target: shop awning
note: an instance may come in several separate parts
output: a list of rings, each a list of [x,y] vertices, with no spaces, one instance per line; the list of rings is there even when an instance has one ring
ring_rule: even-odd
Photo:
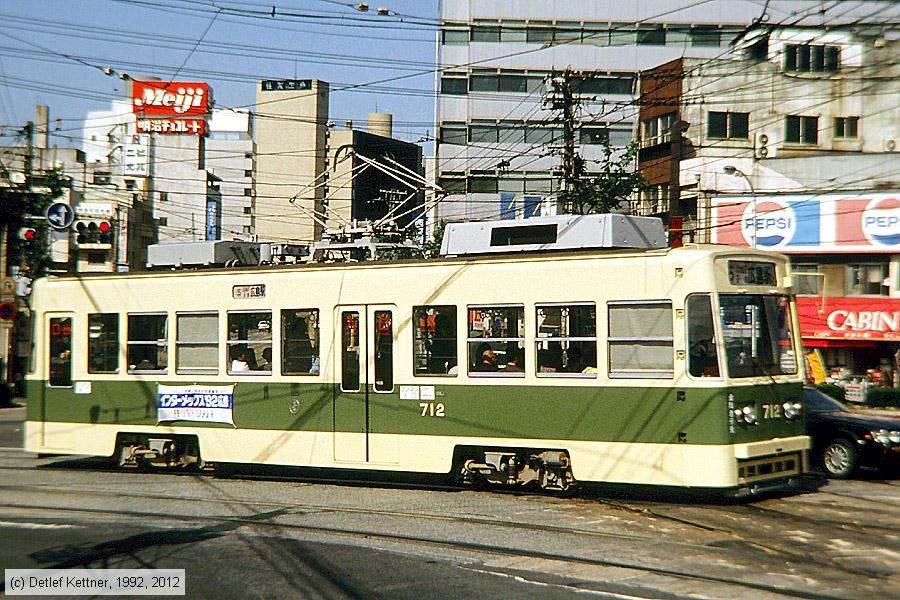
[[[820,346],[833,346],[848,347],[856,345],[861,347],[870,346],[876,342],[900,342],[900,299],[884,297],[849,297],[827,298],[803,296],[797,298],[801,334],[805,345],[813,347]],[[827,343],[834,340],[840,343]]]

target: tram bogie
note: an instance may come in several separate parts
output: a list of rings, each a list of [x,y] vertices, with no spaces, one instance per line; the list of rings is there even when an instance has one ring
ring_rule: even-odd
[[[457,452],[457,464],[461,463],[459,474],[459,480],[465,483],[486,483],[495,485],[516,487],[521,486],[536,486],[546,490],[565,491],[576,484],[572,471],[570,459],[566,450],[500,449],[459,448]]]
[[[205,466],[200,454],[199,444],[196,436],[180,435],[160,437],[149,434],[136,434],[130,433],[117,435],[116,450],[114,456],[117,466],[125,468],[144,468],[148,467],[163,468],[200,469]]]

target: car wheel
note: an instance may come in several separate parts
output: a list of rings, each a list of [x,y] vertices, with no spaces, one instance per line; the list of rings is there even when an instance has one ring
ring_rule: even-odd
[[[857,451],[850,441],[842,439],[834,439],[826,445],[822,453],[822,465],[827,475],[834,478],[842,479],[850,477],[856,469],[857,465]]]

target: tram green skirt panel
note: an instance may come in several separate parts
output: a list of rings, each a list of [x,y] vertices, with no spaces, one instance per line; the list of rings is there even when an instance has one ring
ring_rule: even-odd
[[[335,419],[335,402],[347,401],[346,396],[336,395],[331,383],[235,383],[233,416],[236,429],[359,432],[367,420],[369,433],[501,438],[714,445],[740,443],[803,434],[803,422],[777,418],[764,418],[766,406],[800,398],[800,384],[763,385],[750,388],[712,388],[694,389],[587,386],[580,387],[487,385],[438,385],[434,401],[401,400],[399,390],[389,394],[369,392],[367,413],[364,393],[354,400],[363,416],[357,420]],[[90,394],[75,394],[71,388],[51,388],[41,381],[28,382],[28,420],[37,422],[146,425],[149,433],[156,424],[157,382],[92,381]],[[728,412],[729,393],[734,404],[755,403],[761,416],[757,425],[734,423]],[[166,424],[184,427],[231,427],[227,424],[180,422]]]

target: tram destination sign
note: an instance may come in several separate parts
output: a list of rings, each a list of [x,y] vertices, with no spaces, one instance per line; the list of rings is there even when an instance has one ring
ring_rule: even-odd
[[[233,286],[233,299],[242,299],[263,298],[265,297],[266,287],[264,284],[257,284],[253,285],[237,285]]]

